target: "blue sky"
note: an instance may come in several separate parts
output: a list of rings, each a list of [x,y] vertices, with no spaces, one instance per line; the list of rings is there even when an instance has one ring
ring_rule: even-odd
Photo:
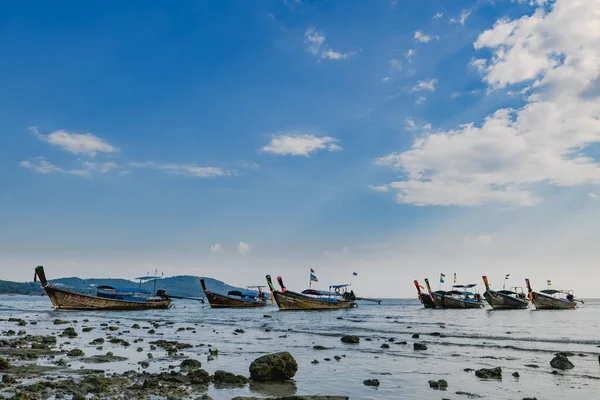
[[[358,288],[369,294],[412,296],[412,279],[457,271],[464,280],[479,282],[481,275],[504,276],[561,281],[575,288],[579,277],[564,273],[564,263],[574,264],[581,275],[590,272],[598,255],[591,240],[598,220],[597,191],[600,176],[595,159],[598,139],[597,72],[585,62],[598,54],[592,1],[389,1],[365,2],[276,0],[259,2],[124,2],[80,3],[7,2],[0,4],[0,185],[0,267],[5,279],[27,280],[34,265],[46,264],[50,276],[135,276],[156,268],[168,274],[204,274],[239,285],[260,283],[266,273],[285,275],[289,287],[303,288],[309,267],[317,269],[323,285],[349,279],[353,271],[359,271]],[[573,39],[575,16],[585,28]],[[567,45],[576,40],[582,48]]]

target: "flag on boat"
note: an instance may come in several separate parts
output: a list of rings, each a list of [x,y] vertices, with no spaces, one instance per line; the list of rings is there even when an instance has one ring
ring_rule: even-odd
[[[312,273],[310,275],[310,281],[318,282],[318,280],[317,276]]]
[[[315,272],[315,270],[311,268],[310,271],[311,274],[314,274]]]
[[[510,274],[506,274],[505,276],[505,280],[509,278],[510,276]]]
[[[547,280],[547,286],[550,287],[551,285],[551,280]]]
[[[444,283],[445,274],[443,273],[441,273],[440,276],[440,283]]]
[[[457,275],[455,271],[454,276],[454,284],[456,284],[457,279]]]
[[[353,276],[357,276],[358,275],[357,272],[353,272]]]

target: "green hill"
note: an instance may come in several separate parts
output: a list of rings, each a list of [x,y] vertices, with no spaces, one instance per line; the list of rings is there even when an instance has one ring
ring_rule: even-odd
[[[97,286],[106,285],[124,287],[138,287],[138,282],[131,281],[123,279],[103,279],[99,278],[83,279],[75,277],[48,280],[52,286],[75,291],[86,294],[94,294]],[[156,282],[156,289],[166,289],[167,293],[178,296],[191,297],[204,297],[199,276],[177,276],[161,279]],[[0,294],[20,294],[41,293],[40,282],[16,282],[0,280]],[[239,289],[223,282],[212,278],[204,277],[208,289],[217,293],[226,293],[231,290]],[[154,285],[152,281],[141,286],[142,288],[153,291]]]

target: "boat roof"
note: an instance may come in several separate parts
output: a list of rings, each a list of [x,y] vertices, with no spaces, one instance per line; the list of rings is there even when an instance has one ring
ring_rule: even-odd
[[[331,285],[330,287],[334,289],[342,288],[347,287],[351,286],[349,285],[351,284],[340,284],[338,285]]]
[[[464,285],[453,285],[453,288],[471,288],[477,286],[477,284],[468,284]]]
[[[101,285],[103,286],[98,286],[97,289],[104,290],[114,290],[120,292],[127,292],[140,293],[147,294],[151,293],[148,290],[136,288],[126,287],[118,287],[106,285]]]
[[[161,276],[144,276],[135,278],[137,280],[148,280],[161,279]]]
[[[233,290],[228,292],[228,295],[244,297],[257,297],[258,295],[258,293],[253,291],[245,291],[237,290]]]
[[[450,294],[467,295],[474,295],[474,293],[465,291],[461,291],[453,290],[451,291],[445,292],[446,295]]]
[[[552,295],[558,293],[568,293],[568,291],[564,290],[546,289],[545,290],[541,290],[540,292],[546,294]]]
[[[325,296],[339,296],[339,294],[335,292],[325,291],[313,289],[307,289],[303,291],[302,290],[302,294],[308,295]]]

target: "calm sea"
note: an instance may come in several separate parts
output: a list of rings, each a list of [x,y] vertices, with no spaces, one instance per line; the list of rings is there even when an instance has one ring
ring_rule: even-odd
[[[92,366],[109,371],[121,372],[139,368],[138,361],[146,360],[148,341],[159,339],[176,340],[194,345],[209,344],[220,351],[215,361],[207,361],[207,347],[196,347],[184,353],[201,361],[205,369],[210,372],[220,369],[249,376],[248,368],[252,360],[267,352],[290,351],[300,366],[293,385],[251,385],[241,389],[229,390],[209,389],[208,394],[215,399],[226,399],[240,395],[260,396],[306,394],[347,395],[354,399],[468,399],[470,394],[492,399],[521,399],[528,396],[543,399],[576,398],[581,399],[597,399],[600,388],[600,300],[588,300],[576,310],[554,311],[517,310],[513,311],[495,311],[488,308],[477,310],[427,310],[414,299],[387,299],[382,305],[364,304],[355,309],[323,312],[279,312],[276,307],[242,310],[212,310],[195,302],[179,301],[174,309],[138,312],[58,312],[51,309],[49,299],[44,297],[2,296],[0,300],[0,318],[16,317],[39,321],[37,325],[26,325],[27,334],[49,334],[64,329],[65,325],[55,326],[52,321],[56,318],[79,321],[75,328],[81,335],[63,348],[82,347],[87,356],[109,352],[127,357],[128,361]],[[106,335],[99,324],[110,322],[113,326],[119,320],[124,339],[144,338],[144,342],[126,348],[106,344],[101,352],[87,345],[92,339]],[[575,352],[571,359],[574,369],[554,376],[549,363],[554,352]],[[504,375],[502,381],[482,381],[464,368],[502,367]],[[170,365],[179,363],[157,349],[147,371],[158,372]],[[156,334],[129,328],[134,322],[147,327],[150,320],[175,323],[156,329]],[[450,385],[446,392],[429,389],[429,379],[446,379]],[[362,339],[359,345],[341,344],[340,337],[347,334],[357,335]],[[94,331],[82,334],[80,328],[85,317],[91,321],[85,325],[97,327]],[[376,389],[364,385],[363,380],[377,378],[382,384]],[[413,351],[412,342],[426,343],[427,351]],[[176,331],[182,327],[194,327],[196,331]],[[0,322],[2,332],[9,328],[8,322]],[[314,345],[326,346],[328,350],[313,350]],[[238,327],[246,331],[241,334],[233,334]],[[72,362],[72,368],[79,368],[84,364]],[[139,344],[145,349],[142,353],[136,351]],[[520,378],[513,378],[512,372],[519,372]],[[418,339],[411,338],[414,333],[421,335]],[[380,348],[385,342],[390,348]]]

